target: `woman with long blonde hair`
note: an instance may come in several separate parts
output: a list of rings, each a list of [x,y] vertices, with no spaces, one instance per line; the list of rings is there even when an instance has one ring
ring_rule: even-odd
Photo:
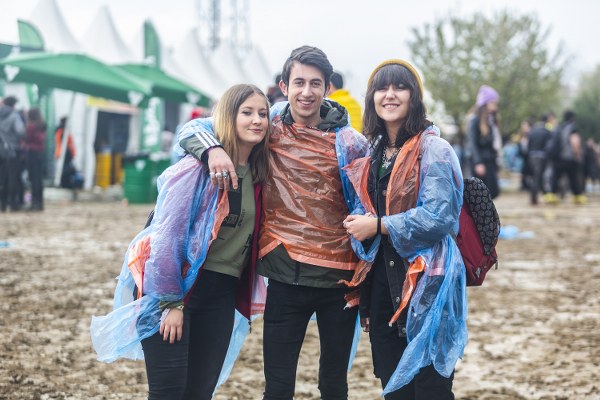
[[[255,271],[262,184],[269,175],[267,157],[270,129],[268,99],[255,85],[241,84],[232,87],[225,92],[216,107],[214,115],[216,133],[234,163],[238,180],[238,189],[226,191],[216,185],[207,168],[190,154],[168,169],[159,178],[159,194],[152,222],[130,245],[115,294],[115,312],[92,321],[92,340],[101,360],[111,361],[119,357],[139,358],[139,343],[143,348],[149,387],[149,399],[211,399],[218,382],[224,380],[232,365],[225,363],[228,351],[235,355],[241,346],[238,336],[231,334],[240,327],[239,314],[244,317],[246,333],[251,316],[263,312],[266,289]],[[124,299],[129,289],[137,299]],[[227,181],[229,175],[220,177]]]

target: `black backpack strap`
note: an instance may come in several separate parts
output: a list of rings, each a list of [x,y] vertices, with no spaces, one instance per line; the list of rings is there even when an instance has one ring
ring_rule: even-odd
[[[153,219],[154,215],[154,210],[152,210],[149,215],[147,219],[147,221],[144,227],[144,229],[148,227],[151,223]]]

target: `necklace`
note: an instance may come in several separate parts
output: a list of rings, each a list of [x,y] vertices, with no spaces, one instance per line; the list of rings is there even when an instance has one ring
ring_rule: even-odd
[[[394,149],[390,157],[387,157],[388,146],[386,145],[383,150],[382,156],[382,160],[381,158],[383,168],[388,169],[393,159],[396,157],[400,150],[400,147],[391,148]]]

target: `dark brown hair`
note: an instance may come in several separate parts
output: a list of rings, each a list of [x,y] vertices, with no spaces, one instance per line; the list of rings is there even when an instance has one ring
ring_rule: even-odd
[[[363,119],[363,132],[370,140],[374,140],[377,136],[386,131],[384,122],[377,114],[375,110],[374,97],[375,92],[379,89],[386,88],[391,84],[398,87],[406,87],[410,92],[409,110],[405,123],[401,126],[397,136],[398,141],[402,137],[413,136],[421,132],[430,123],[426,118],[426,110],[418,83],[414,75],[404,66],[397,64],[391,64],[383,67],[376,73],[367,89],[365,100],[365,109]],[[387,141],[387,135],[384,135],[384,141]]]
[[[299,62],[300,64],[313,66],[319,70],[323,75],[325,82],[325,88],[329,87],[331,76],[333,72],[333,68],[326,55],[323,51],[316,47],[306,46],[302,46],[293,50],[283,66],[281,79],[287,87],[289,84],[289,79],[294,62]]]

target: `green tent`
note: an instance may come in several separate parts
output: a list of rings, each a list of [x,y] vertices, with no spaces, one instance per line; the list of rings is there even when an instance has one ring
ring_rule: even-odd
[[[129,74],[118,68],[112,67],[86,55],[73,53],[54,53],[39,52],[35,53],[11,55],[0,60],[0,79],[4,79],[10,82],[19,82],[36,84],[41,94],[53,88],[66,90],[128,103],[137,106],[146,101],[151,96],[152,86],[150,82]],[[54,182],[58,187],[64,163],[68,135],[63,135],[61,156],[56,164]],[[69,131],[74,106],[75,96],[73,94],[68,116],[66,131]]]
[[[152,94],[152,86],[150,82],[127,73],[119,68],[112,67],[86,55],[73,53],[52,53],[40,52],[34,53],[12,55],[0,61],[0,78],[9,81],[32,83],[36,84],[41,92],[54,88],[63,89],[132,104],[136,106]]]
[[[142,64],[124,64],[116,66],[131,74],[142,78],[151,82],[153,86],[152,95],[167,100],[182,103],[189,103],[200,106],[207,107],[210,105],[211,99],[206,95],[190,85],[167,74],[156,67]]]

